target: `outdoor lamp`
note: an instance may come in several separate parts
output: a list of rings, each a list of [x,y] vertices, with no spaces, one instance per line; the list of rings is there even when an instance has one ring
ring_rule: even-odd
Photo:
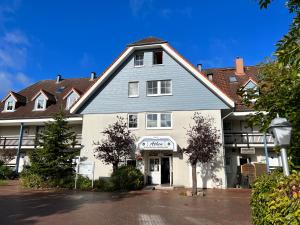
[[[275,145],[280,147],[281,149],[281,155],[283,167],[284,174],[285,176],[289,176],[289,170],[287,157],[286,148],[290,143],[291,135],[292,128],[291,123],[288,122],[286,118],[282,118],[278,117],[271,121],[271,123],[267,131],[273,135]]]

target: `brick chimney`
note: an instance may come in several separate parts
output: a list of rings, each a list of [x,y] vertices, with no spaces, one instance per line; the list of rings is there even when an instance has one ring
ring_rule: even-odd
[[[236,70],[235,74],[238,75],[243,75],[245,74],[244,69],[244,65],[243,58],[237,57],[236,56],[235,62]]]

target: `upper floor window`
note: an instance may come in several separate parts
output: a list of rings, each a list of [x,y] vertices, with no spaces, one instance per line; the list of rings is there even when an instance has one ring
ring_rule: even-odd
[[[134,129],[138,128],[138,115],[136,114],[128,114],[128,128],[130,129]]]
[[[139,53],[135,55],[134,62],[134,66],[137,67],[145,65],[144,64],[144,53]]]
[[[35,108],[33,109],[38,110],[45,110],[46,108],[47,101],[45,97],[42,95],[40,95],[40,96],[36,98],[35,103]]]
[[[128,97],[138,97],[139,95],[139,83],[137,82],[129,82],[128,85]]]
[[[73,105],[79,98],[80,97],[79,94],[78,94],[74,91],[73,91],[68,95],[67,99],[66,108],[67,110],[71,108]]]
[[[5,105],[4,111],[14,111],[15,109],[15,100],[11,97],[10,97],[6,100]]]
[[[148,113],[146,117],[146,127],[150,129],[164,129],[171,128],[172,126],[172,118],[171,113]]]
[[[154,51],[153,54],[153,65],[156,65],[163,64],[163,51],[159,50],[161,51]]]
[[[161,81],[147,81],[147,95],[150,96],[167,95],[171,95],[172,93],[172,81],[170,80],[163,80]]]

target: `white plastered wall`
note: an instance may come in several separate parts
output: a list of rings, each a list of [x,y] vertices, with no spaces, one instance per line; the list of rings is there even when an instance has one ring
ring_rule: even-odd
[[[96,146],[92,143],[103,140],[103,136],[102,131],[110,124],[116,121],[118,115],[123,117],[127,120],[127,113],[119,113],[117,114],[87,114],[83,116],[82,137],[82,143],[83,147],[81,151],[81,157],[86,158],[86,160],[95,162],[95,172],[94,176],[96,180],[100,177],[109,177],[112,172],[112,165],[105,165],[101,160],[94,158],[94,150]],[[176,142],[180,149],[187,146],[186,138],[187,140],[186,134],[188,126],[193,123],[192,118],[195,111],[172,111],[172,123],[173,125],[172,129],[168,129],[164,130],[158,129],[153,130],[145,129],[145,123],[146,113],[144,112],[138,113],[138,129],[132,131],[135,136],[138,139],[144,136],[171,136]],[[191,187],[191,170],[185,154],[173,154],[173,186],[180,186]],[[209,178],[207,184],[207,188],[216,187],[224,188],[225,174],[223,164],[223,149],[221,146],[218,158],[220,162],[220,167],[215,174],[222,181],[222,185],[214,184]],[[214,125],[220,132],[220,137],[222,137],[221,120],[221,115],[220,110],[198,110],[203,115],[212,117],[214,120]],[[202,183],[201,179],[198,179],[198,186],[202,188]]]

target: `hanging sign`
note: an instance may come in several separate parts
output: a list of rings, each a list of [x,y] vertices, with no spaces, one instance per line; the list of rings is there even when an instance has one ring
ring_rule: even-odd
[[[241,148],[241,154],[255,154],[255,148]]]

